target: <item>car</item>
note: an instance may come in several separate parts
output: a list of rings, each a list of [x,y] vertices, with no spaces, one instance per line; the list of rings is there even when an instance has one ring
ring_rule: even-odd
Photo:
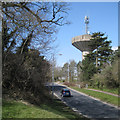
[[[61,96],[64,97],[71,97],[71,93],[69,89],[65,88],[64,87],[61,91]]]

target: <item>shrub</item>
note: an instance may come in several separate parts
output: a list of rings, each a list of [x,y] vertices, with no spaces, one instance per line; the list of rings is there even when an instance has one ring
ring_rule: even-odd
[[[97,85],[98,88],[102,88],[104,85],[104,78],[102,74],[98,73],[97,74],[93,74],[95,75],[91,78],[91,85],[92,87],[96,87]]]
[[[115,86],[118,87],[119,87],[120,84],[118,78],[118,60],[117,60],[113,63],[112,68],[112,75],[115,82]]]
[[[91,86],[94,86],[92,87],[97,86],[99,89],[99,87],[103,88],[104,87],[111,88],[115,88],[119,87],[118,76],[118,62],[116,61],[111,65],[113,66],[107,65],[106,66],[106,67],[102,69],[101,73],[94,74],[92,78],[91,79]]]
[[[15,54],[10,54],[6,57],[6,61],[3,64],[3,80],[2,87],[3,93],[7,91],[8,91],[8,94],[10,97],[24,99],[33,100],[39,103],[42,98],[44,99],[44,97],[47,91],[45,90],[44,83],[49,80],[50,80],[50,65],[48,61],[44,60],[44,58],[38,54],[34,54],[38,51],[33,50],[33,52],[29,52],[29,53],[23,55]]]

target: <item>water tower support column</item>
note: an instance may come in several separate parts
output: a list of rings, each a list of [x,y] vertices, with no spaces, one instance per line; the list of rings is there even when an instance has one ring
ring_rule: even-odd
[[[84,56],[90,53],[88,52],[90,51],[83,51],[82,54],[82,60],[86,59],[85,58]]]

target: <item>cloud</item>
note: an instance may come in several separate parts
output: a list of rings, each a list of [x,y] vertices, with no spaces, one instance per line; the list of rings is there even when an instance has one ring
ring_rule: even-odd
[[[112,49],[113,51],[114,49],[114,51],[118,49],[118,47],[117,46],[113,46]]]

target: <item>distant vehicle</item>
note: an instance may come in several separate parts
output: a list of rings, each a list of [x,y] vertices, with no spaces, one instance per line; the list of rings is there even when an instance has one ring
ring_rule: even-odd
[[[71,97],[71,93],[69,89],[65,88],[64,87],[61,91],[61,96],[64,97]]]

